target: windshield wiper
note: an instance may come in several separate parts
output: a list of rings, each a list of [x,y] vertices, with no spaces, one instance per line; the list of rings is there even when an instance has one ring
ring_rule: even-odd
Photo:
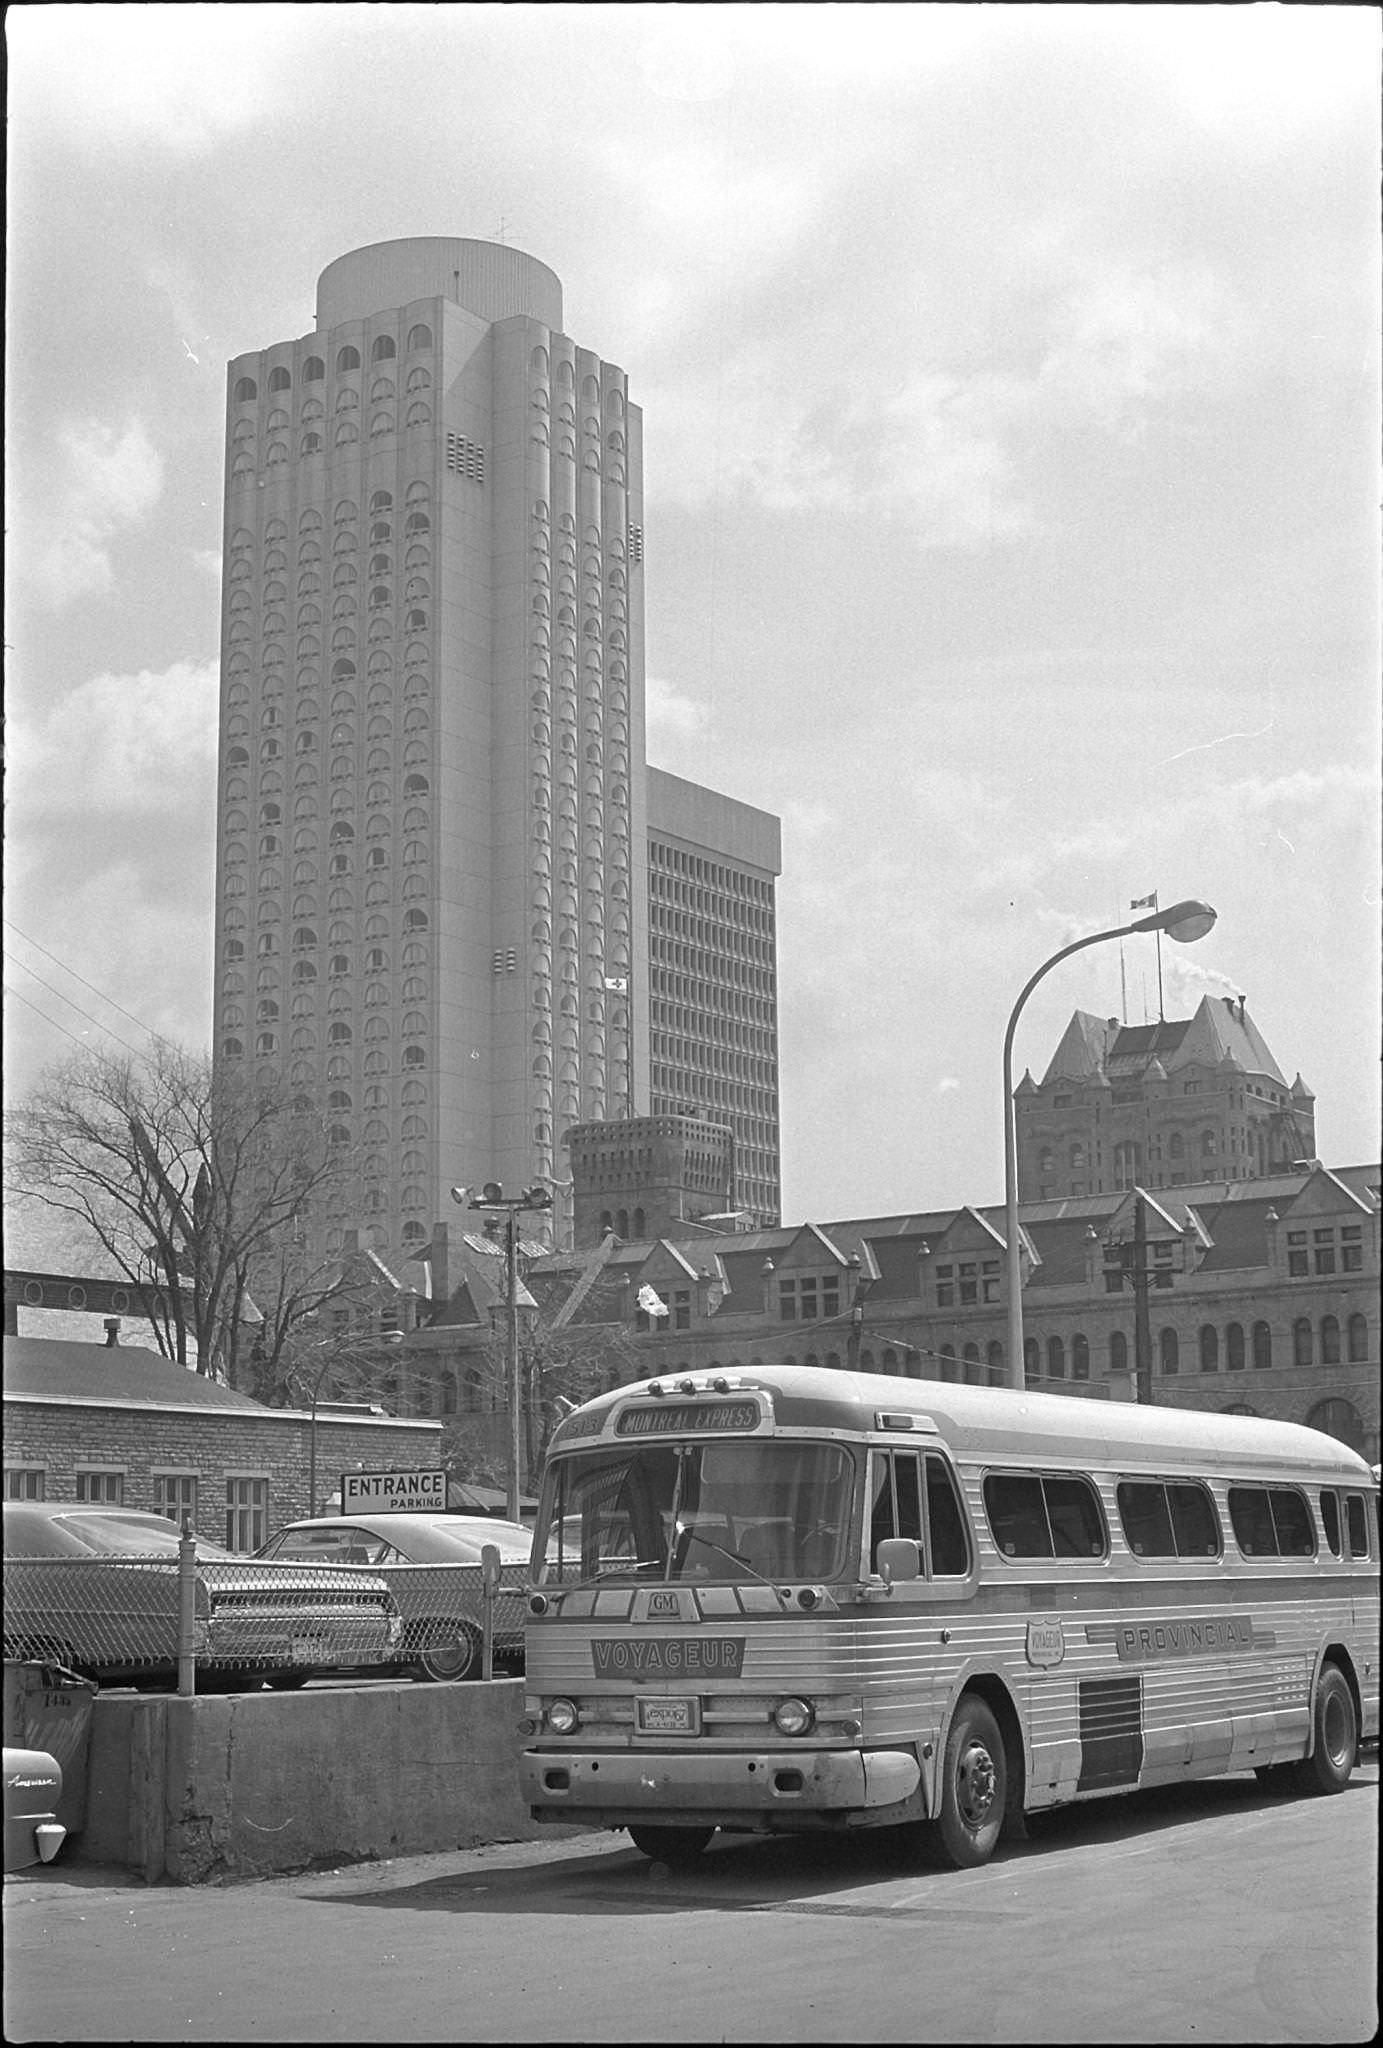
[[[781,1605],[787,1604],[785,1595],[780,1587],[755,1567],[747,1558],[712,1539],[706,1537],[693,1527],[683,1531],[685,1541],[700,1543],[740,1567],[753,1578],[769,1587]]]
[[[647,1568],[661,1568],[666,1561],[661,1558],[649,1558],[647,1559],[628,1559],[603,1566],[592,1575],[595,1581],[621,1575],[634,1575]]]

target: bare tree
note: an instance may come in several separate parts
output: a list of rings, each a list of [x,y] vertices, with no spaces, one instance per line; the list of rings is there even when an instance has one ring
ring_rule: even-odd
[[[256,1379],[274,1374],[288,1332],[340,1288],[341,1267],[321,1257],[328,1215],[343,1209],[356,1163],[331,1146],[309,1101],[291,1097],[278,1078],[257,1073],[214,1073],[208,1058],[155,1038],[143,1056],[87,1048],[51,1067],[10,1119],[11,1181],[16,1191],[65,1218],[104,1252],[134,1293],[164,1355],[237,1386],[245,1376],[253,1343]]]

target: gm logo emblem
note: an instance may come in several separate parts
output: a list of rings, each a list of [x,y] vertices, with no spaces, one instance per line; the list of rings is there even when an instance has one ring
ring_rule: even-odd
[[[680,1607],[677,1593],[673,1590],[653,1590],[649,1596],[648,1613],[650,1617],[659,1616],[678,1618],[680,1614]]]

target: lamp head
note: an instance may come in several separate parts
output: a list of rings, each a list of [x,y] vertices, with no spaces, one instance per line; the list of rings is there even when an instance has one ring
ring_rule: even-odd
[[[1181,944],[1192,943],[1205,936],[1217,921],[1217,912],[1206,903],[1193,899],[1187,899],[1138,920],[1131,929],[1139,931],[1165,931],[1170,938]]]

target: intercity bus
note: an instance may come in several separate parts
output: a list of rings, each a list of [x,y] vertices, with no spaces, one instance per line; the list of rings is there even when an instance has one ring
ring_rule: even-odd
[[[983,1864],[1005,1830],[1021,1838],[1024,1813],[1081,1799],[1251,1769],[1272,1785],[1338,1793],[1379,1724],[1378,1486],[1368,1465],[1339,1441],[1308,1428],[1258,1418],[784,1366],[655,1378],[607,1393],[569,1414],[552,1437],[536,1527],[526,1633],[524,1795],[535,1820],[624,1829],[647,1855],[675,1863],[696,1857],[717,1830],[756,1833],[899,1826],[909,1844],[963,1867]]]

